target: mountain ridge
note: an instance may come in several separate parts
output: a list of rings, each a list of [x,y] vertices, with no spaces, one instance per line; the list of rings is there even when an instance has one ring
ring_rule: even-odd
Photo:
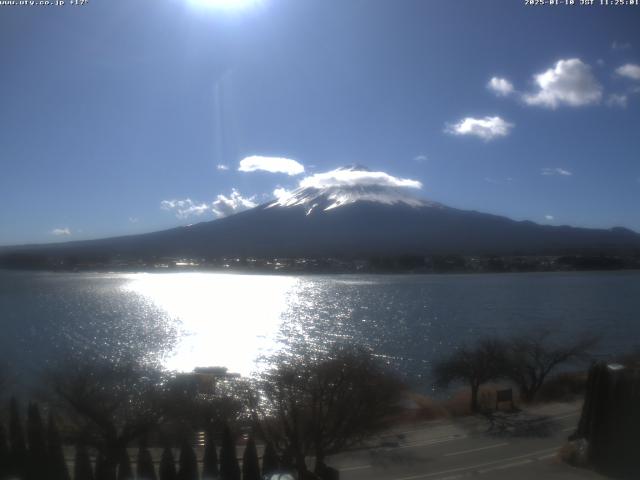
[[[350,165],[332,171],[310,175],[300,180],[298,187],[290,191],[280,188],[275,191],[276,199],[224,218],[143,234],[52,244],[29,245],[0,248],[0,260],[19,254],[47,256],[58,262],[71,256],[83,259],[116,258],[132,260],[162,258],[283,257],[294,258],[398,256],[459,255],[538,255],[583,252],[640,252],[640,235],[626,228],[598,229],[542,225],[529,221],[517,221],[503,216],[454,208],[433,201],[420,198],[412,193],[423,187],[419,181],[397,177],[357,165]]]
[[[415,206],[399,203],[390,204],[359,200],[331,209],[317,209],[310,215],[306,204],[282,206],[269,202],[225,218],[143,234],[62,243],[3,247],[3,253],[29,252],[53,255],[114,255],[129,258],[148,256],[201,257],[245,256],[250,257],[309,257],[340,256],[460,254],[464,255],[557,254],[585,251],[635,251],[640,249],[640,235],[628,228],[594,229],[565,226],[549,226],[471,210],[462,210],[438,204]]]

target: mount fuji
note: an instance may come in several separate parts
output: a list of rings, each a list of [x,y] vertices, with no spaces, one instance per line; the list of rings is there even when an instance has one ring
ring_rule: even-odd
[[[87,256],[104,255],[126,258],[171,257],[207,258],[218,257],[322,257],[333,256],[354,258],[371,256],[459,254],[464,255],[540,255],[546,254],[636,252],[640,250],[640,234],[624,228],[596,229],[541,225],[528,221],[516,221],[501,216],[453,208],[416,197],[411,192],[421,187],[418,181],[393,177],[383,172],[373,172],[357,165],[304,178],[293,191],[277,190],[275,200],[224,218],[147,234],[59,244],[7,248],[2,253],[29,252],[56,256],[69,255]]]

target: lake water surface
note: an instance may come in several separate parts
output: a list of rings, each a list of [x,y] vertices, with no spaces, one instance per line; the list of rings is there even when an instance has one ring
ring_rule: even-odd
[[[198,366],[222,365],[246,375],[257,369],[255,360],[290,344],[323,348],[337,341],[367,345],[408,376],[414,384],[428,384],[430,363],[459,345],[485,336],[506,335],[545,327],[560,337],[571,338],[588,332],[602,334],[599,352],[612,355],[640,345],[640,272],[435,275],[317,275],[311,276],[251,275],[224,273],[41,273],[0,271],[0,360],[9,362],[20,377],[34,375],[48,362],[73,352],[110,357],[145,356],[161,361],[167,368],[188,371]]]

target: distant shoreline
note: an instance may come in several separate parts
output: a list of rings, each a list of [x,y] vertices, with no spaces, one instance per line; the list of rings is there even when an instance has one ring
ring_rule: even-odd
[[[452,274],[546,273],[585,272],[640,271],[640,255],[600,255],[517,256],[470,256],[448,255],[427,257],[417,256],[375,257],[367,259],[313,258],[284,258],[262,259],[235,257],[207,261],[163,258],[152,262],[136,261],[118,261],[106,263],[76,261],[70,262],[65,259],[40,259],[36,262],[31,259],[14,258],[10,261],[0,256],[0,270],[63,273],[221,273],[285,275],[370,274],[404,274],[427,275]]]

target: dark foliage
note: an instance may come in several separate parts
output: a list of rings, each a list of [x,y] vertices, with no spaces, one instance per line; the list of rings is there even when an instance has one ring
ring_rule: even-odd
[[[157,478],[153,461],[151,454],[144,442],[141,442],[138,453],[137,460],[137,480],[156,480]]]
[[[70,476],[68,470],[65,459],[61,440],[52,412],[49,415],[47,430],[48,458],[49,474],[48,476],[50,480],[70,480]]]
[[[126,448],[123,448],[121,452],[118,464],[117,476],[117,480],[134,480],[133,472],[129,456]]]
[[[159,480],[177,480],[177,475],[175,461],[171,448],[166,447],[163,452],[161,458],[159,474]]]
[[[74,480],[94,480],[94,476],[90,458],[88,450],[84,444],[80,443],[81,444],[76,445],[76,450],[74,466]]]
[[[261,480],[258,456],[255,442],[253,438],[250,438],[247,443],[244,451],[242,463],[242,480]]]
[[[241,477],[239,464],[237,459],[235,442],[229,427],[225,425],[223,432],[220,454],[220,474],[221,480],[240,480]]]
[[[197,459],[193,449],[189,442],[185,440],[182,444],[180,454],[179,463],[178,480],[199,480],[198,471]]]
[[[108,460],[105,455],[101,452],[99,452],[96,460],[95,473],[95,480],[116,480],[116,464]]]
[[[267,475],[276,472],[279,468],[279,462],[278,457],[272,443],[268,442],[265,447],[263,455],[262,464],[262,469],[263,475]]]
[[[30,402],[27,412],[27,435],[29,451],[28,458],[28,478],[35,480],[40,480],[46,477],[48,473],[47,462],[47,454],[46,435],[44,425],[38,408],[36,404]]]
[[[4,478],[9,475],[10,471],[10,452],[6,437],[4,426],[0,423],[0,478]]]
[[[207,437],[203,460],[203,480],[211,480],[215,479],[219,476],[218,459],[215,442],[213,436],[210,432]]]
[[[507,346],[503,341],[495,339],[486,339],[479,341],[474,347],[464,346],[453,353],[450,357],[435,364],[434,373],[438,384],[445,387],[456,380],[467,383],[471,389],[470,409],[473,413],[480,411],[478,396],[480,386],[489,381],[497,379],[503,376],[506,356]]]
[[[12,474],[21,477],[25,477],[26,469],[28,463],[27,450],[21,421],[18,403],[16,399],[12,398],[10,402],[9,447],[10,445],[10,467]]]

